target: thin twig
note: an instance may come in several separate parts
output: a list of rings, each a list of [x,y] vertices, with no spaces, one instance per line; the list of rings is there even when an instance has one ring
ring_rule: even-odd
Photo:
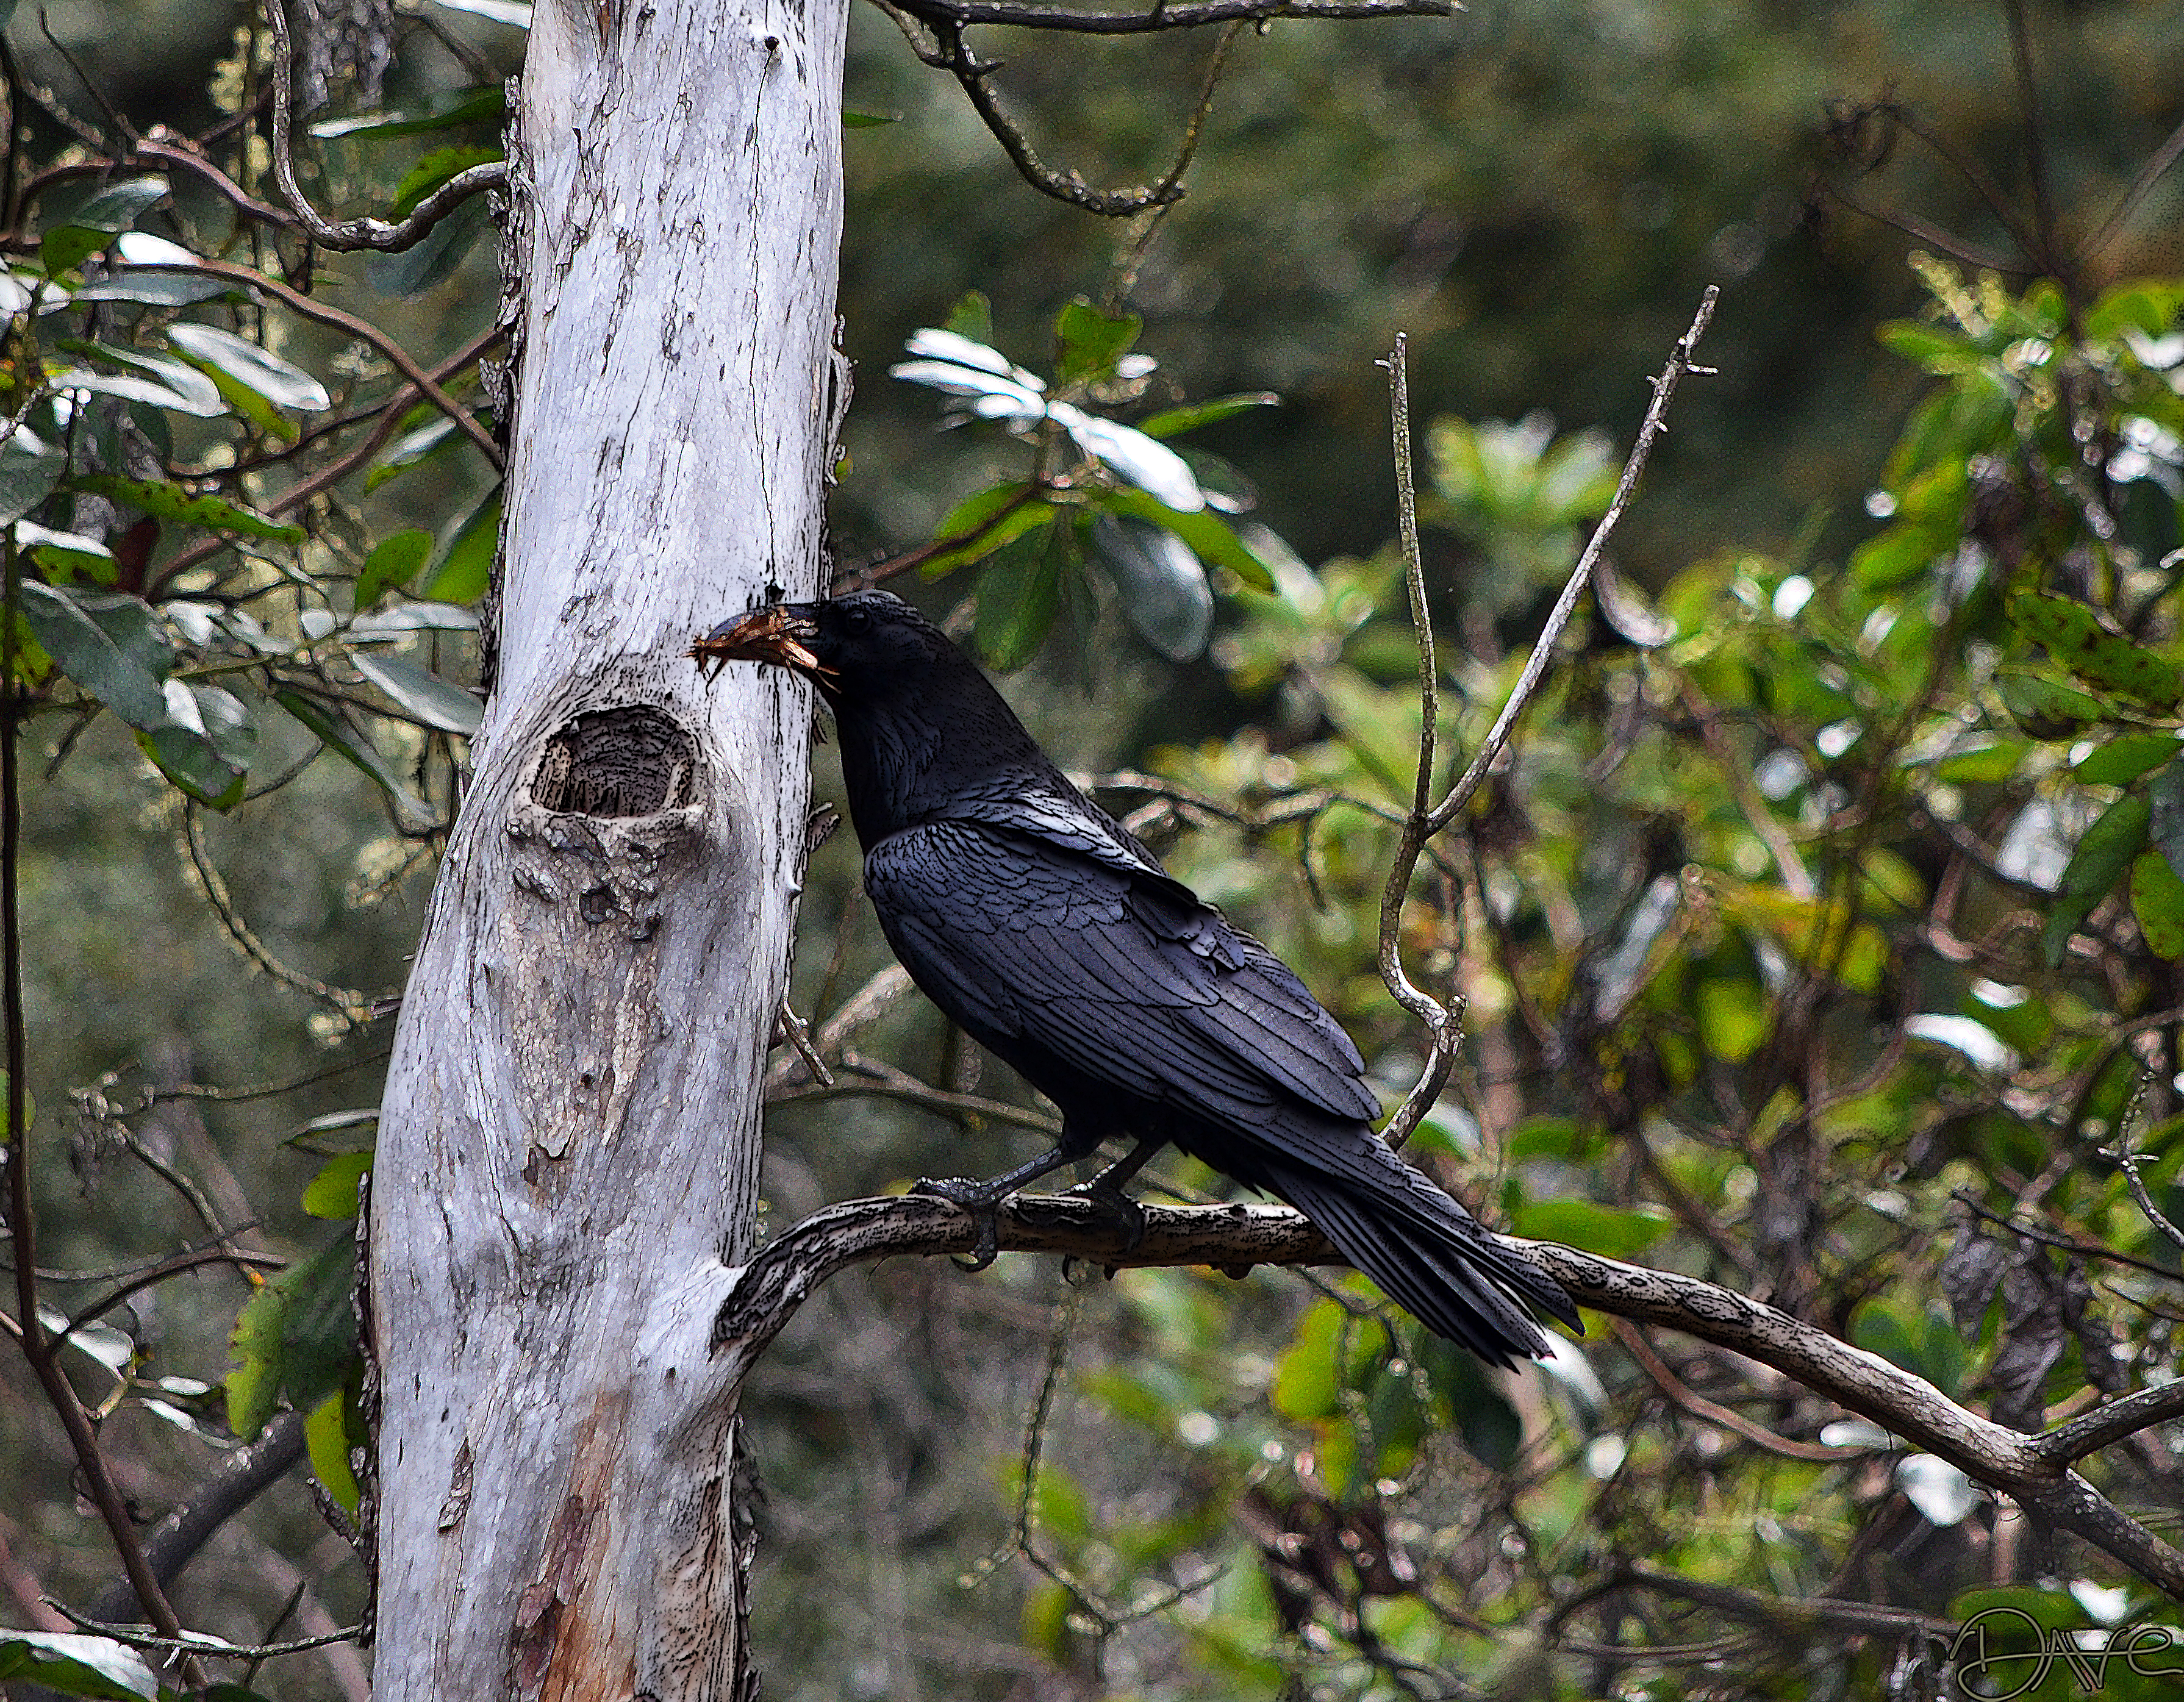
[[[140,263],[131,270],[190,273],[215,277],[270,294],[302,317],[341,331],[378,350],[424,398],[430,401],[471,439],[497,471],[503,470],[504,459],[499,445],[471,413],[448,396],[438,381],[393,339],[370,322],[305,295],[289,286],[250,268],[205,257],[185,261]]]
[[[183,846],[204,894],[229,937],[246,959],[278,982],[329,1006],[352,1027],[360,1027],[368,1019],[375,1001],[359,991],[331,986],[285,964],[261,942],[236,907],[228,889],[203,843],[198,804],[192,800],[185,800]]]
[[[82,1629],[143,1651],[184,1657],[186,1661],[196,1657],[256,1660],[316,1649],[332,1644],[356,1641],[363,1627],[354,1624],[323,1635],[280,1644],[253,1645],[234,1644],[208,1636],[147,1635],[137,1627],[100,1621],[75,1611],[62,1602],[48,1598],[46,1603]]]
[[[1446,826],[1466,805],[1506,745],[1518,718],[1534,693],[1600,556],[1631,498],[1655,445],[1665,429],[1667,409],[1685,372],[1711,375],[1714,369],[1696,365],[1691,356],[1711,322],[1719,296],[1719,286],[1708,285],[1690,325],[1652,385],[1652,398],[1608,509],[1596,528],[1554,607],[1507,704],[1467,770],[1429,819],[1434,832]]]
[[[392,253],[410,249],[459,205],[480,192],[504,186],[508,169],[504,161],[488,162],[462,170],[422,199],[399,224],[368,217],[330,223],[309,202],[297,180],[292,147],[293,60],[287,16],[281,0],[264,0],[274,43],[272,167],[282,196],[315,243],[340,251],[370,250]]]
[[[2181,123],[2143,164],[2097,234],[2084,246],[2086,257],[2096,256],[2119,236],[2124,225],[2163,176],[2184,156],[2184,123]]]
[[[290,1262],[281,1255],[251,1252],[216,1245],[179,1252],[149,1266],[77,1310],[56,1333],[66,1338],[142,1290],[181,1274],[211,1264],[227,1264],[245,1269],[265,1268],[278,1271]]]
[[[1412,983],[1404,966],[1401,954],[1401,913],[1420,855],[1435,831],[1430,809],[1440,711],[1437,656],[1417,524],[1407,377],[1407,337],[1399,332],[1385,365],[1389,374],[1394,459],[1406,583],[1416,635],[1422,717],[1413,796],[1382,893],[1379,934],[1379,968],[1390,994],[1428,1029],[1429,1056],[1420,1076],[1382,1132],[1389,1144],[1400,1149],[1441,1093],[1456,1060],[1461,1034],[1459,1013]]]
[[[180,1634],[181,1625],[145,1558],[125,1499],[107,1466],[89,1417],[57,1357],[58,1341],[39,1321],[36,1257],[36,1242],[26,1093],[27,1040],[22,973],[19,874],[22,837],[19,743],[23,698],[17,679],[20,562],[11,535],[3,547],[4,592],[0,592],[0,1004],[4,1004],[8,1174],[7,1221],[16,1270],[20,1347],[68,1437],[89,1498],[100,1514],[132,1588],[151,1621],[166,1635]],[[185,1675],[193,1686],[203,1680],[194,1661],[184,1662]]]
[[[1652,1349],[1639,1332],[1624,1319],[1613,1318],[1610,1324],[1618,1340],[1671,1402],[1702,1421],[1730,1431],[1770,1453],[1808,1462],[1836,1464],[1864,1459],[1875,1450],[1869,1449],[1805,1443],[1786,1438],[1692,1391]]]

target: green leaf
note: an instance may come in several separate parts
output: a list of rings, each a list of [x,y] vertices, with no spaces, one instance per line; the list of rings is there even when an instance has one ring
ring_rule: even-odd
[[[2101,626],[2092,611],[2082,603],[2053,593],[2020,591],[2010,597],[2007,609],[2012,623],[2079,677],[2138,703],[2159,709],[2172,709],[2184,694],[2184,670]]]
[[[141,213],[169,192],[169,186],[163,178],[143,177],[113,185],[96,194],[66,218],[66,222],[47,231],[40,240],[40,260],[47,277],[57,277],[78,267],[89,255],[109,246],[115,236],[131,229]]]
[[[2184,883],[2161,851],[2148,849],[2135,859],[2131,865],[2130,893],[2132,907],[2148,950],[2166,962],[2184,957]]]
[[[354,1411],[356,1403],[346,1386],[328,1397],[310,1412],[305,1424],[306,1448],[315,1477],[353,1519],[360,1508],[361,1489],[349,1462],[352,1445],[366,1445],[363,1424]]]
[[[191,321],[178,321],[166,327],[169,340],[214,376],[216,384],[223,374],[247,391],[276,406],[311,412],[330,409],[332,398],[316,378],[255,343],[218,328]],[[231,393],[222,385],[223,395]]]
[[[226,410],[216,383],[189,362],[161,352],[93,341],[64,338],[58,346],[80,357],[129,368],[142,377],[118,380],[111,375],[79,370],[58,375],[53,381],[58,388],[88,388],[203,418],[213,418]]]
[[[2087,338],[2106,340],[2118,337],[2125,331],[2136,331],[2148,337],[2158,337],[2167,332],[2184,303],[2184,283],[2173,281],[2133,281],[2107,291],[2086,314],[2083,327]]]
[[[192,494],[172,481],[131,477],[111,473],[78,474],[70,481],[71,488],[98,493],[166,521],[292,544],[302,542],[306,533],[300,526],[280,522],[240,504],[216,496]]]
[[[505,153],[497,144],[447,147],[427,153],[413,166],[398,186],[392,209],[395,218],[405,217],[426,197],[460,174],[477,165],[504,160]]]
[[[482,598],[490,584],[492,570],[498,547],[502,499],[501,488],[497,485],[456,530],[421,595],[427,600],[463,604],[474,603]]]
[[[1511,1232],[1527,1238],[1561,1243],[1607,1257],[1628,1258],[1643,1250],[1670,1229],[1673,1221],[1666,1214],[1649,1207],[1616,1209],[1573,1198],[1525,1201],[1511,1219]]]
[[[2114,720],[2114,709],[2095,698],[2042,674],[2022,669],[2003,669],[1997,671],[1996,683],[2006,708],[2025,732],[2036,739],[2058,739],[2073,737],[2084,725]]]
[[[374,1154],[370,1148],[332,1155],[303,1193],[302,1206],[311,1216],[332,1221],[354,1220],[359,1211],[359,1181],[370,1169]]]
[[[401,252],[373,253],[365,262],[365,277],[374,289],[389,296],[407,297],[421,293],[449,278],[483,236],[493,229],[486,196],[474,196],[460,203],[413,247]]]
[[[0,1629],[0,1680],[34,1683],[64,1695],[131,1702],[131,1699],[157,1699],[160,1694],[157,1680],[142,1657],[124,1644],[99,1636]]]
[[[380,748],[337,719],[338,710],[329,704],[319,704],[292,687],[273,693],[273,700],[318,736],[320,743],[346,762],[376,781],[407,826],[428,826],[432,820],[432,808],[414,793],[380,753]]]
[[[467,737],[475,735],[482,715],[482,704],[470,692],[403,658],[354,649],[348,659],[362,675],[415,719],[435,729]]]
[[[2014,776],[2029,748],[2022,741],[1994,740],[1956,752],[1936,763],[1934,769],[1936,780],[1955,783],[1986,783],[2003,781]]]
[[[255,753],[257,732],[254,719],[243,702],[218,686],[169,679],[163,687],[168,716],[165,725],[137,733],[137,743],[170,780],[194,798],[224,812],[241,801],[244,779]]]
[[[1149,645],[1173,662],[1189,662],[1204,652],[1212,628],[1215,604],[1202,565],[1183,541],[1167,528],[1133,517],[1100,513],[1094,517],[1092,538],[1120,597],[1126,618]]]
[[[1935,373],[1951,374],[1985,362],[1986,357],[1978,346],[1962,335],[1923,321],[1897,320],[1886,322],[1877,328],[1876,337],[1888,350]]]
[[[453,448],[459,442],[454,420],[434,409],[424,424],[399,436],[379,457],[366,474],[365,490],[373,491],[437,453]]]
[[[990,348],[994,339],[990,300],[983,292],[974,290],[966,292],[954,303],[942,328]]]
[[[100,190],[67,216],[70,225],[117,235],[132,229],[138,216],[169,193],[169,184],[164,177],[147,176],[116,182]]]
[[[1275,584],[1271,569],[1251,551],[1235,531],[1208,509],[1188,514],[1171,508],[1145,492],[1133,487],[1119,487],[1099,493],[1098,505],[1112,512],[1131,514],[1162,526],[1177,535],[1203,561],[1227,568],[1257,590],[1272,591]]]
[[[1234,394],[1198,403],[1183,405],[1162,410],[1135,423],[1137,431],[1160,440],[1187,433],[1259,408],[1280,405],[1280,398],[1273,392],[1261,392]]]
[[[1335,1416],[1340,1411],[1342,1337],[1347,1313],[1334,1301],[1323,1299],[1315,1303],[1298,1326],[1294,1345],[1281,1357],[1271,1396],[1274,1408],[1286,1417],[1304,1421]]]
[[[1057,376],[1064,383],[1078,381],[1097,381],[1112,376],[1117,361],[1133,347],[1143,328],[1142,317],[1133,314],[1110,315],[1081,296],[1064,305],[1055,324],[1059,350]]]
[[[150,731],[165,724],[169,717],[162,682],[172,662],[172,653],[158,616],[141,598],[124,595],[84,592],[27,581],[20,586],[22,612],[38,642],[66,676],[136,728]]]
[[[310,126],[309,134],[320,140],[342,139],[351,141],[379,140],[434,132],[466,123],[500,121],[506,114],[505,85],[495,82],[457,91],[436,102],[430,111],[421,114],[362,114],[322,121]]]
[[[14,523],[14,534],[18,548],[27,553],[54,585],[70,584],[80,573],[102,585],[114,585],[119,578],[119,562],[104,543],[90,537],[49,529],[24,519]]]
[[[872,114],[845,109],[841,115],[844,129],[856,129],[882,126],[901,122],[901,114]]]
[[[242,293],[237,286],[224,280],[186,272],[157,270],[131,266],[115,270],[109,276],[78,288],[74,293],[75,302],[122,302],[177,309]]]
[[[333,706],[321,704],[293,687],[276,691],[275,700],[320,739],[324,745],[378,783],[388,795],[407,826],[423,826],[434,820],[433,810],[410,791],[404,778],[391,767],[370,739],[351,731],[337,717],[338,712]]]
[[[1051,522],[1061,511],[1054,503],[1027,497],[1028,485],[1012,482],[994,486],[964,500],[946,515],[934,533],[936,541],[964,537],[969,541],[934,555],[920,565],[921,576],[928,580],[938,579],[958,567],[985,559],[1017,538]]]
[[[69,464],[65,451],[47,447],[27,432],[19,430],[0,448],[0,525],[9,524],[28,514],[51,494]]]
[[[410,528],[393,533],[374,546],[355,584],[354,607],[359,612],[368,610],[389,590],[405,589],[432,553],[434,541],[431,533],[421,528]]]
[[[353,1305],[356,1252],[354,1237],[343,1236],[264,1286],[242,1308],[230,1343],[237,1365],[225,1382],[230,1427],[245,1441],[256,1438],[283,1396],[299,1410],[311,1409],[339,1388],[356,1353],[356,1325]]]
[[[1039,651],[1061,608],[1061,577],[1067,564],[1068,529],[1058,526],[1016,540],[993,557],[978,583],[977,647],[989,667],[1006,672],[1022,666]]]
[[[2124,786],[2179,756],[2181,744],[2176,733],[2124,734],[2092,750],[2074,765],[2075,777],[2087,784]]]
[[[1710,1054],[1730,1063],[1741,1063],[1753,1055],[1768,1036],[1773,1021],[1766,1001],[1752,982],[1741,978],[1704,980],[1696,993],[1696,1014],[1700,1037]]]
[[[282,1140],[282,1144],[322,1155],[370,1151],[371,1142],[370,1132],[376,1132],[380,1113],[377,1105],[326,1113],[309,1120]],[[358,1142],[356,1145],[341,1144],[348,1141]]]
[[[2051,968],[2059,965],[2071,935],[2121,880],[2148,843],[2153,810],[2148,797],[2133,793],[2120,799],[2086,831],[2064,870],[2042,935],[2045,958]]]
[[[39,255],[41,264],[47,278],[57,278],[74,270],[92,254],[109,246],[114,235],[79,226],[65,225],[47,231],[41,238]]]

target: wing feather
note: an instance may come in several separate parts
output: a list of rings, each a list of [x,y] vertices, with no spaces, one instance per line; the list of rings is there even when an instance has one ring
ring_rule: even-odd
[[[888,837],[867,853],[865,879],[893,945],[921,986],[969,1031],[1006,1054],[1045,1048],[1081,1076],[1176,1109],[1259,1122],[1286,1098],[1347,1121],[1379,1114],[1353,1044],[1284,965],[1162,872],[977,820],[929,821]],[[999,893],[1011,900],[1006,915],[969,896]]]

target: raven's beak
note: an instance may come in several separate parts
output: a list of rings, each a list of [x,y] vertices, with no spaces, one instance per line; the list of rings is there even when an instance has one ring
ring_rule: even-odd
[[[751,660],[788,669],[817,682],[834,671],[823,666],[807,643],[817,637],[816,624],[807,615],[792,606],[776,604],[723,623],[693,645],[688,654],[698,660],[710,679],[731,660]]]

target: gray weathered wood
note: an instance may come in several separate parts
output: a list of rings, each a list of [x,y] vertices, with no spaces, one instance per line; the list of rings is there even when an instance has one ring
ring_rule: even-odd
[[[774,582],[807,592],[818,582],[823,480],[833,422],[843,0],[540,0],[521,86],[510,214],[517,359],[494,691],[400,1019],[371,1193],[370,1304],[381,1382],[376,1694],[383,1702],[500,1696],[743,1698],[755,1688],[743,1642],[748,1537],[735,1474],[734,1387],[706,1349],[714,1307],[751,1244],[758,1164],[759,1081],[785,976],[801,850],[810,711],[800,685],[748,668],[706,689],[684,652],[694,637]]]

